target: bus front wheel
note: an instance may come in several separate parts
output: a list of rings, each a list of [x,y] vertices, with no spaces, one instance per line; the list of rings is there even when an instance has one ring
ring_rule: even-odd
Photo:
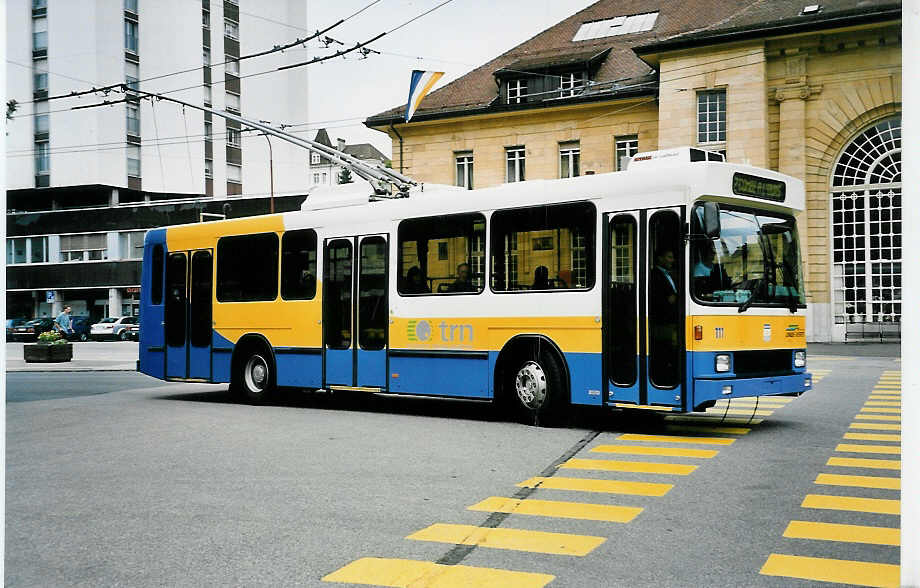
[[[510,373],[509,390],[514,397],[520,415],[527,422],[539,425],[551,425],[560,421],[564,409],[562,371],[558,361],[551,353],[542,350],[533,357],[519,359]]]
[[[271,361],[262,350],[253,350],[245,355],[244,359],[237,364],[237,372],[234,377],[235,388],[247,400],[253,403],[260,403],[266,400],[274,390],[274,375]]]

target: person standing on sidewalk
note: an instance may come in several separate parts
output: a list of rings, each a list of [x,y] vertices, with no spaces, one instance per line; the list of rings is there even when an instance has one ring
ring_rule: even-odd
[[[56,329],[64,335],[68,340],[73,334],[72,323],[70,315],[71,311],[71,306],[65,306],[63,310],[55,319],[54,324]]]

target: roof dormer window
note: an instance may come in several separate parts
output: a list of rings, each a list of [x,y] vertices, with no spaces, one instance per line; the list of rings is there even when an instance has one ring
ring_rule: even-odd
[[[507,81],[507,104],[517,104],[526,102],[528,83],[528,79],[515,79]]]

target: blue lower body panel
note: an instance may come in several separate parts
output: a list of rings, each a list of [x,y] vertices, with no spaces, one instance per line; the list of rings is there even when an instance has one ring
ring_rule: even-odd
[[[774,395],[802,393],[811,388],[806,386],[807,380],[810,387],[811,374],[805,372],[791,375],[741,379],[718,379],[714,380],[702,379],[695,380],[694,385],[693,406],[697,406],[704,402],[712,400]],[[732,386],[731,394],[723,394],[723,386]]]
[[[385,388],[387,381],[387,362],[386,358],[387,354],[386,350],[378,350],[370,351],[359,349],[357,353],[358,374],[357,381],[357,386]]]
[[[564,353],[570,376],[571,404],[600,406],[603,402],[602,387],[602,355],[598,353]]]
[[[390,360],[389,391],[397,393],[476,398],[491,398],[489,382],[489,362],[487,358],[418,357],[391,355]]]
[[[277,368],[277,386],[285,386],[307,388],[322,388],[322,353],[318,350],[311,352],[288,352],[283,349],[275,349],[275,360]]]
[[[325,378],[325,383],[329,385],[336,385],[353,386],[354,359],[354,351],[351,349],[326,349],[325,367],[326,371]]]

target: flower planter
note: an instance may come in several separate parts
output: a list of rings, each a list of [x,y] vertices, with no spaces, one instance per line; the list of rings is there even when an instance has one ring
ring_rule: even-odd
[[[67,362],[72,360],[72,344],[68,343],[64,344],[47,344],[38,343],[24,345],[24,360],[28,363],[48,363]]]

